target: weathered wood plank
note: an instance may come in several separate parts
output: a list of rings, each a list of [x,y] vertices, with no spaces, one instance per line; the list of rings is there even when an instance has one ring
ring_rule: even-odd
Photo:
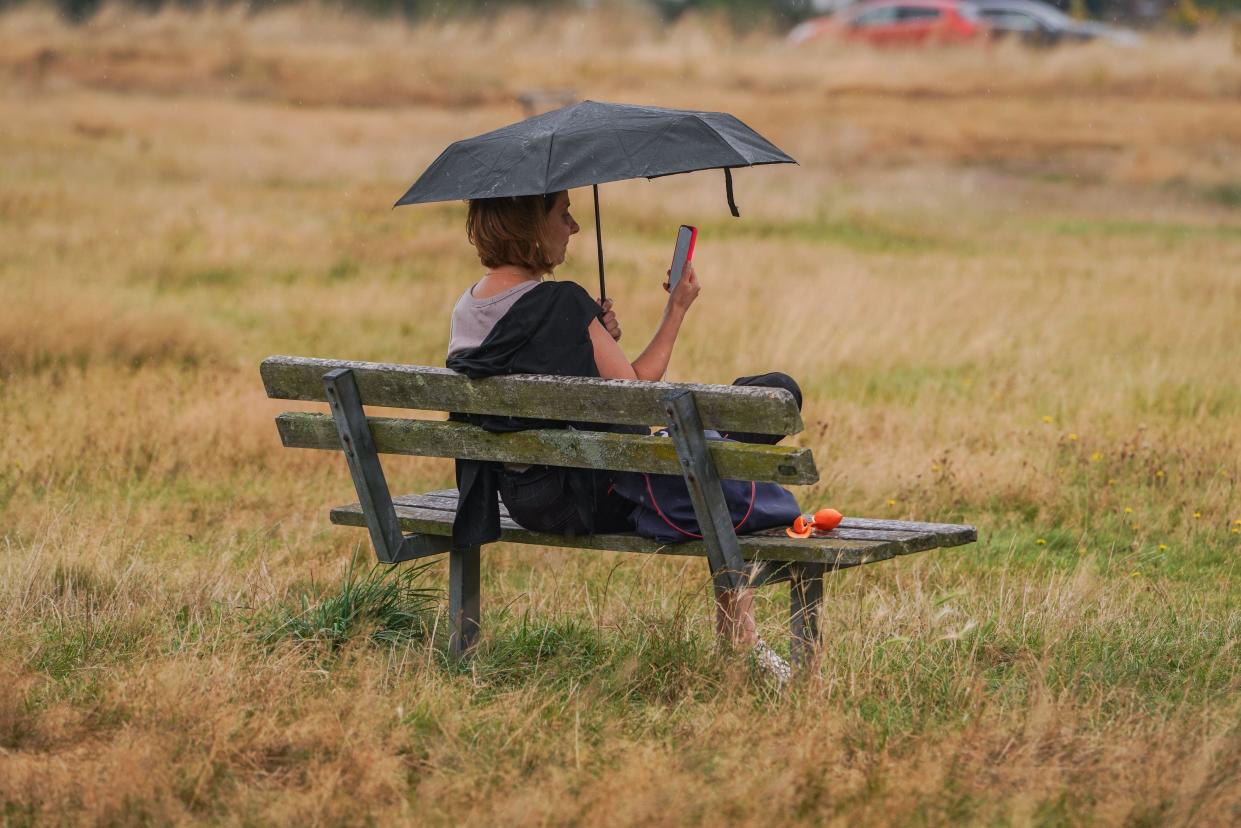
[[[320,378],[335,368],[352,368],[365,405],[470,413],[510,415],[572,421],[647,425],[664,422],[661,398],[679,389],[693,391],[705,427],[718,430],[772,434],[794,434],[803,430],[802,420],[793,396],[783,389],[704,384],[633,381],[527,375],[471,380],[445,368],[274,355],[262,361],[261,372],[269,398],[315,401],[325,401]]]
[[[664,437],[569,430],[536,430],[498,434],[464,423],[371,417],[367,419],[376,448],[382,453],[414,455],[672,474],[683,472],[672,439]],[[721,478],[768,481],[789,484],[815,483],[819,477],[810,449],[719,441],[706,441]],[[341,450],[342,444],[331,416],[308,412],[285,412],[275,419],[284,446],[291,447]]]
[[[879,530],[910,531],[935,535],[939,541],[939,545],[947,547],[971,543],[977,541],[977,530],[971,525],[966,525],[917,522],[849,517],[842,520],[840,527],[866,531]]]
[[[903,540],[860,540],[825,538],[811,541],[790,539],[779,529],[769,534],[759,533],[739,537],[742,558],[751,561],[764,560],[821,562],[835,570],[878,561],[910,553]],[[585,536],[566,536],[534,532],[524,529],[507,517],[501,517],[502,541],[548,546],[701,557],[707,556],[701,541],[678,544],[661,544],[632,533]],[[405,505],[395,498],[397,516],[405,530],[419,533],[451,535],[453,512],[446,509]],[[365,521],[358,503],[331,509],[331,521],[338,525],[365,527]]]

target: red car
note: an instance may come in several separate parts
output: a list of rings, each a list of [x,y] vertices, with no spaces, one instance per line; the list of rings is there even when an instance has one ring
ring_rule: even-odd
[[[989,30],[977,8],[972,3],[955,0],[871,0],[844,8],[834,16],[807,21],[794,29],[789,36],[789,42],[796,44],[826,36],[831,36],[878,45],[913,45],[962,42],[984,38]]]

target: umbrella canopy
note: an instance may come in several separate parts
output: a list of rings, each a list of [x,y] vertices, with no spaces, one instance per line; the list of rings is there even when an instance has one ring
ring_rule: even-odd
[[[398,201],[395,206],[453,200],[542,194],[602,183],[643,177],[649,178],[706,169],[796,162],[788,155],[730,114],[588,101],[559,109],[450,145]]]
[[[394,205],[543,194],[590,185],[595,188],[596,224],[602,297],[604,293],[602,245],[598,211],[598,184],[636,178],[651,178],[706,169],[724,169],[727,197],[733,216],[739,215],[733,196],[730,168],[796,161],[732,115],[721,113],[587,101],[547,113],[484,134],[455,142],[445,150]]]

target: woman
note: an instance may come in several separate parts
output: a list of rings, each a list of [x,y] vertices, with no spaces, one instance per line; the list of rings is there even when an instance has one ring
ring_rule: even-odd
[[[453,311],[447,367],[472,377],[527,373],[660,381],[664,377],[681,324],[701,291],[692,263],[669,296],[658,328],[644,351],[631,363],[617,344],[622,333],[610,300],[599,303],[574,282],[544,281],[565,259],[569,239],[581,229],[571,215],[569,193],[470,201],[466,232],[487,272],[463,294]],[[634,506],[611,491],[611,472],[540,466],[519,466],[458,462],[458,484],[461,496],[453,542],[472,546],[500,536],[494,500],[497,491],[515,521],[526,528],[569,535],[632,530],[628,517]],[[717,594],[717,627],[735,645],[757,644],[750,589]],[[550,423],[510,417],[465,417],[493,431],[508,431],[534,427],[571,427],[587,430],[626,430],[587,423]],[[800,389],[783,374],[739,379],[740,384],[761,384],[789,388],[800,404]],[[774,443],[756,434],[745,438]]]

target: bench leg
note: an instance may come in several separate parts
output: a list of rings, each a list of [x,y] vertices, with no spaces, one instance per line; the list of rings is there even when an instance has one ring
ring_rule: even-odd
[[[475,642],[480,626],[480,547],[474,547],[463,551],[451,550],[449,554],[449,611],[450,631],[449,650],[452,656],[463,656]]]
[[[810,665],[817,654],[819,642],[819,614],[823,596],[823,574],[826,567],[821,563],[790,563],[790,615],[791,653],[794,664],[803,667]]]

